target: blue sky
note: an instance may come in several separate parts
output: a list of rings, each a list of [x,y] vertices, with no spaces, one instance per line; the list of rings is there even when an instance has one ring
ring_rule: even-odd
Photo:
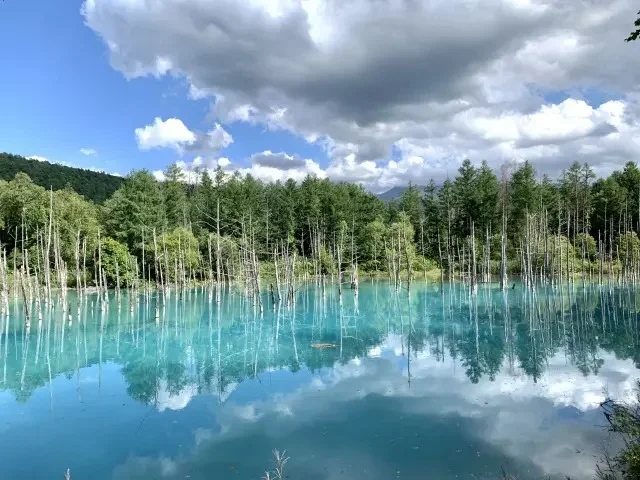
[[[5,0],[0,6],[0,64],[4,66],[0,86],[0,150],[25,156],[37,155],[58,162],[65,162],[85,168],[98,167],[108,171],[125,174],[133,168],[162,169],[182,156],[170,149],[138,150],[134,129],[153,123],[155,117],[181,119],[189,129],[206,131],[212,127],[209,119],[210,100],[195,100],[188,98],[188,86],[183,79],[171,77],[144,77],[127,80],[124,75],[110,66],[108,51],[102,39],[84,24],[80,0]],[[234,143],[220,153],[239,165],[247,165],[251,154],[265,150],[295,152],[301,156],[321,159],[325,156],[320,148],[284,131],[271,132],[260,126],[238,123],[223,126],[234,138]],[[98,154],[89,156],[81,154],[80,149],[94,149]]]
[[[579,2],[497,0],[489,5],[483,0],[373,3],[369,0],[250,0],[5,0],[0,3],[0,63],[4,67],[0,82],[0,150],[124,174],[137,167],[159,172],[177,160],[185,170],[220,165],[267,180],[302,179],[307,174],[360,183],[377,192],[410,182],[423,184],[452,175],[465,157],[478,164],[484,159],[498,172],[503,165],[529,160],[541,174],[558,175],[575,160],[589,162],[601,176],[640,156],[640,57],[637,46],[623,43],[633,23],[634,0],[590,0],[588,10]],[[218,123],[234,140],[223,148],[205,143]],[[136,128],[150,132],[146,145],[138,142]],[[196,101],[189,94],[193,87],[207,95]],[[462,14],[480,8],[485,15]],[[80,149],[94,149],[96,155],[84,155]],[[251,116],[240,115],[250,105]]]

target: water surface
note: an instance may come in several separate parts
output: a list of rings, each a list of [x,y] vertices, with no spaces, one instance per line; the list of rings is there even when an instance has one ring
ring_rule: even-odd
[[[607,395],[632,400],[640,355],[638,328],[639,294],[627,288],[577,287],[528,293],[520,287],[502,294],[496,286],[481,286],[475,298],[465,287],[416,284],[397,292],[384,282],[362,283],[358,295],[347,289],[340,303],[336,288],[301,287],[294,305],[274,306],[266,299],[263,315],[238,291],[224,291],[220,305],[203,289],[188,290],[181,299],[173,292],[156,320],[155,298],[123,296],[120,310],[113,297],[104,313],[92,295],[80,302],[71,294],[69,315],[57,304],[26,330],[19,301],[9,317],[0,319],[0,478],[58,479],[70,467],[73,479],[259,479],[272,465],[272,449],[286,450],[290,458],[286,472],[290,479],[496,479],[503,468],[522,479],[559,478],[590,479],[608,437],[598,405]]]

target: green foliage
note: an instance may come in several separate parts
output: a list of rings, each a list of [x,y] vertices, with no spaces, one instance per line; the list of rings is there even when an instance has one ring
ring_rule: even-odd
[[[198,239],[201,257],[206,260],[207,268],[210,268],[214,276],[216,274],[217,250],[218,237],[216,233],[202,232]],[[221,270],[223,275],[227,268],[227,265],[231,264],[239,258],[240,248],[238,243],[231,236],[220,236],[220,260]],[[208,265],[209,260],[209,246],[211,246],[211,265]]]
[[[187,217],[188,213],[187,206],[187,201],[184,182],[184,175],[181,169],[175,163],[170,165],[164,172],[165,180],[162,186],[162,192],[164,201],[167,226],[170,228],[187,224]]]
[[[548,260],[554,267],[556,271],[560,268],[565,269],[568,261],[570,265],[574,261],[578,252],[566,236],[560,235],[552,235],[547,238],[547,250]],[[541,264],[544,260],[545,248],[543,238],[537,248],[537,252],[536,263]]]
[[[576,255],[581,258],[583,250],[585,254],[586,259],[592,261],[596,259],[597,253],[597,247],[596,240],[590,235],[586,233],[578,233],[574,242],[574,247],[576,251]]]
[[[200,181],[196,186],[192,197],[190,200],[190,205],[191,217],[193,224],[199,235],[203,231],[216,229],[216,220],[218,195],[208,171],[204,169]]]
[[[402,211],[398,216],[398,220],[389,226],[386,233],[386,240],[387,250],[392,254],[398,254],[403,260],[403,264],[400,268],[404,268],[407,264],[414,265],[416,258],[416,248],[415,243],[411,241],[414,235],[413,227],[409,216]]]
[[[158,185],[152,174],[146,170],[132,172],[125,180],[124,184],[104,203],[103,222],[107,232],[118,241],[127,245],[131,252],[137,253],[141,252],[143,237],[145,242],[153,237],[153,229],[158,235],[163,230],[165,218],[164,214],[163,199]]]
[[[119,275],[121,287],[130,285],[133,281],[135,276],[135,264],[136,260],[130,255],[126,246],[109,237],[105,237],[101,239],[101,254],[102,266],[105,272],[108,285],[112,286],[116,286],[117,282],[117,276]]]
[[[621,178],[617,179],[615,175],[608,178],[599,180],[593,186],[594,203],[595,211],[593,216],[592,223],[594,230],[602,235],[608,227],[610,229],[610,222],[619,218],[624,212],[628,194],[628,190],[620,184]]]
[[[476,184],[477,188],[479,215],[475,224],[475,229],[481,236],[488,230],[494,230],[498,225],[500,216],[499,203],[499,185],[497,177],[484,160],[479,171]]]
[[[75,254],[78,235],[81,240],[86,238],[88,251],[92,251],[97,244],[97,233],[100,228],[96,206],[88,202],[81,196],[68,187],[53,193],[53,215],[61,240],[62,258],[70,265],[75,265]]]
[[[634,26],[638,27],[637,29],[631,32],[629,36],[625,41],[628,42],[637,40],[640,35],[640,17],[634,22]],[[639,17],[640,15],[640,10],[638,13]]]
[[[384,256],[385,236],[386,227],[384,223],[381,219],[377,219],[365,225],[363,237],[364,241],[361,250],[362,256],[367,260],[363,263],[363,267],[367,270],[372,271],[384,270],[385,260]]]
[[[592,169],[586,164],[582,165],[575,161],[569,169],[564,172],[560,180],[560,190],[565,206],[564,210],[568,217],[568,226],[571,238],[581,232],[589,230],[590,226],[590,220],[593,208],[593,198],[592,185],[595,175]]]
[[[536,200],[538,196],[538,186],[535,177],[535,171],[533,167],[529,162],[525,162],[514,171],[511,177],[509,185],[508,218],[508,230],[510,238],[515,238],[526,229],[526,217],[529,212],[531,214],[536,212]]]
[[[175,280],[176,265],[183,265],[187,274],[193,270],[198,268],[199,262],[199,245],[198,241],[192,232],[183,227],[178,227],[162,236],[162,238],[157,240],[159,244],[158,249],[166,252],[168,261],[168,279]],[[147,260],[152,259],[153,252],[153,242],[147,246],[148,255]],[[159,250],[158,254],[159,256],[163,253]]]
[[[432,180],[423,191],[411,184],[396,201],[386,204],[359,185],[308,177],[298,184],[294,181],[264,183],[249,175],[231,174],[218,167],[215,172],[204,171],[197,185],[186,185],[182,171],[175,164],[168,167],[160,184],[147,170],[133,171],[124,179],[118,179],[118,187],[103,205],[97,205],[70,187],[53,189],[53,230],[59,237],[62,257],[70,271],[74,268],[77,243],[86,244],[87,269],[93,268],[98,230],[119,243],[136,258],[139,266],[145,265],[155,276],[154,232],[164,271],[168,269],[169,280],[175,280],[176,260],[190,277],[205,279],[215,270],[217,227],[221,236],[223,274],[231,275],[239,271],[240,245],[247,241],[263,265],[273,264],[273,252],[284,246],[298,255],[300,265],[312,270],[313,258],[320,258],[322,272],[331,274],[337,267],[336,252],[339,245],[345,270],[356,260],[362,272],[387,272],[390,257],[402,260],[401,270],[437,270],[431,261],[437,261],[446,272],[461,264],[461,247],[470,252],[472,225],[474,230],[478,266],[492,265],[492,273],[498,273],[504,220],[508,273],[518,273],[521,265],[521,246],[529,243],[537,272],[547,260],[555,270],[568,264],[574,272],[593,271],[602,253],[608,259],[606,268],[626,274],[640,257],[640,245],[636,234],[640,229],[640,169],[631,161],[605,179],[595,180],[591,167],[576,162],[556,181],[538,175],[529,162],[505,168],[500,180],[485,161],[478,166],[465,159],[454,179],[447,179],[440,187]],[[8,181],[0,180],[0,242],[7,247],[10,257],[22,262],[22,238],[33,259],[41,259],[37,249],[47,242],[51,191],[30,180],[26,173],[19,173]],[[484,257],[489,235],[490,259]],[[211,266],[209,262],[209,240],[213,245]]]
[[[336,269],[335,263],[327,251],[326,248],[322,247],[320,253],[320,257],[321,273],[325,275],[335,273]]]
[[[49,199],[45,189],[33,183],[26,173],[17,173],[15,178],[8,182],[0,192],[0,216],[6,232],[5,239],[8,243],[12,233],[15,235],[16,229],[22,229],[23,224],[27,233],[35,234],[37,228],[47,224]]]
[[[639,254],[640,252],[640,240],[635,232],[627,232],[620,235],[617,241],[618,253],[620,260],[626,263],[636,261],[640,258]]]
[[[471,221],[477,222],[479,212],[479,207],[480,201],[477,188],[477,182],[478,172],[472,164],[470,160],[466,159],[462,164],[458,171],[458,175],[455,179],[453,185],[453,191],[455,200],[456,216],[457,220],[456,225],[456,230],[461,237],[465,237],[471,234]]]
[[[640,478],[640,382],[636,382],[636,398],[634,404],[624,404],[608,398],[601,406],[609,425],[609,430],[622,438],[624,445],[614,457],[607,453],[597,470],[597,477],[603,480],[634,480]]]
[[[414,231],[415,238],[411,237],[412,241],[419,242],[420,237],[419,236],[421,229],[421,224],[423,220],[423,209],[422,194],[416,187],[409,183],[408,187],[401,196],[398,206],[399,210],[405,213],[408,217]]]
[[[123,181],[121,177],[99,172],[50,163],[46,161],[31,160],[20,156],[6,153],[0,153],[0,179],[10,181],[20,172],[24,173],[30,177],[35,184],[46,189],[60,190],[68,185],[75,191],[89,200],[98,203],[102,203],[120,187]]]

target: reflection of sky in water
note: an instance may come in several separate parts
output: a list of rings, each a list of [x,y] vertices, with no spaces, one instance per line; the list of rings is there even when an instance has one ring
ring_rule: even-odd
[[[474,302],[459,287],[442,294],[434,287],[414,286],[409,299],[405,290],[396,298],[385,285],[362,285],[357,304],[347,291],[341,308],[332,289],[323,297],[312,290],[300,291],[295,309],[266,310],[261,319],[240,295],[226,295],[219,311],[202,292],[187,294],[183,306],[171,298],[158,323],[143,302],[130,314],[127,300],[119,314],[115,302],[103,316],[92,304],[82,306],[71,326],[54,315],[33,328],[28,337],[17,320],[20,311],[0,323],[0,462],[3,478],[53,478],[70,466],[73,479],[212,478],[258,479],[271,464],[271,449],[287,449],[290,478],[320,479],[401,478],[499,478],[501,466],[523,478],[557,477],[590,478],[607,436],[598,407],[607,392],[618,399],[633,400],[637,367],[636,295],[625,290],[578,289],[560,294],[540,290],[535,298],[516,292],[483,291]],[[335,343],[335,348],[311,348],[315,343]]]

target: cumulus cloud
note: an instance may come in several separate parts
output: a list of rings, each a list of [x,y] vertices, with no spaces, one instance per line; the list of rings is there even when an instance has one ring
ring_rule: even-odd
[[[180,152],[188,145],[193,144],[196,140],[195,134],[187,128],[181,120],[176,118],[169,118],[165,121],[159,117],[155,117],[153,124],[135,129],[135,135],[137,140],[138,146],[141,150],[149,150],[155,148],[162,148],[171,147]]]
[[[395,474],[397,463],[393,442],[409,442],[414,434],[416,447],[429,447],[416,463],[403,462],[402,471],[404,476],[417,476],[441,477],[429,469],[443,462],[424,462],[437,448],[428,435],[434,432],[444,438],[443,451],[460,459],[455,472],[462,476],[468,465],[472,474],[479,474],[473,458],[463,462],[466,451],[482,457],[482,468],[498,472],[500,465],[510,468],[518,467],[534,478],[551,477],[591,478],[606,430],[595,425],[602,419],[598,406],[605,397],[605,390],[622,401],[633,401],[636,370],[633,360],[618,360],[614,354],[598,351],[596,356],[605,360],[598,376],[585,376],[561,353],[551,358],[545,371],[536,383],[515,365],[505,362],[493,381],[485,377],[476,384],[469,383],[460,360],[432,352],[430,346],[411,354],[411,384],[408,380],[406,341],[401,335],[390,334],[365,357],[339,360],[329,369],[314,372],[309,380],[291,388],[290,382],[274,375],[271,394],[228,398],[215,409],[216,427],[213,431],[195,430],[193,454],[173,459],[176,477],[199,471],[224,471],[238,454],[237,446],[250,437],[256,451],[268,452],[277,444],[297,451],[289,474],[313,477],[313,470],[320,464],[326,478],[361,478],[364,469]],[[388,437],[382,446],[377,435],[364,435],[357,429],[330,437],[331,426],[347,418],[355,425],[363,419],[388,414],[391,408],[396,413],[395,422],[380,424],[380,432]],[[137,459],[147,465],[139,478],[147,478],[167,464],[167,457]],[[254,457],[242,464],[260,467],[263,460]],[[212,452],[224,459],[225,463],[212,461]],[[259,385],[259,379],[245,381]],[[125,478],[138,478],[131,473]],[[304,458],[321,460],[300,461]]]
[[[253,165],[258,165],[266,167],[269,167],[281,170],[286,170],[304,167],[306,162],[297,156],[290,156],[283,152],[275,154],[270,151],[264,151],[264,152],[253,155],[252,160]]]
[[[485,159],[495,168],[507,161],[530,159],[542,172],[554,174],[577,159],[591,162],[603,174],[640,154],[637,96],[640,79],[640,59],[632,45],[624,44],[634,6],[632,0],[579,0],[572,2],[541,0],[472,0],[461,2],[395,0],[386,2],[363,0],[337,1],[253,0],[246,4],[225,0],[211,4],[195,0],[161,0],[150,10],[146,3],[117,0],[85,0],[82,10],[87,25],[105,40],[112,66],[128,77],[175,75],[187,79],[191,98],[211,98],[215,118],[221,123],[242,122],[286,130],[324,148],[332,161],[325,173],[336,178],[355,179],[376,190],[407,181],[409,169],[417,183],[444,176],[466,156],[477,162]],[[186,128],[167,145],[186,149],[198,143]],[[548,101],[559,94],[570,97],[564,101]],[[400,154],[400,159],[391,160],[392,148]],[[617,99],[601,104],[601,98]]]
[[[185,181],[189,183],[197,183],[205,169],[210,175],[214,174],[218,166],[228,174],[236,172],[242,176],[250,175],[257,179],[267,183],[279,181],[284,182],[290,179],[300,183],[308,174],[321,178],[327,178],[327,172],[321,167],[319,163],[311,159],[303,159],[294,155],[289,155],[283,152],[275,153],[268,150],[250,156],[250,166],[243,166],[232,162],[226,157],[209,157],[197,156],[190,163],[182,160],[174,163],[183,171]],[[158,181],[165,181],[165,176],[162,170],[157,170],[152,173]]]
[[[163,121],[160,117],[156,117],[151,125],[134,129],[139,149],[146,150],[157,148],[173,148],[180,154],[187,152],[195,154],[204,154],[211,155],[217,153],[233,143],[233,137],[219,123],[215,123],[211,130],[204,132],[191,131],[180,119],[172,118]]]
[[[28,158],[28,159],[44,162],[54,163],[46,157],[38,155],[33,155],[26,158]]]
[[[275,153],[267,150],[260,153],[254,154],[251,158],[251,166],[247,168],[238,168],[237,170],[243,175],[249,174],[256,178],[266,182],[284,181],[291,179],[297,182],[301,182],[307,175],[311,175],[321,178],[325,178],[327,174],[321,167],[319,163],[310,159],[302,159],[296,156],[292,156],[283,152]]]
[[[82,148],[78,151],[84,155],[89,156],[93,156],[97,154],[97,152],[95,149],[91,148]]]
[[[203,172],[206,171],[212,176],[219,165],[224,170],[232,170],[233,168],[229,159],[225,157],[218,157],[220,158],[196,156],[191,162],[180,160],[175,163],[182,172],[184,181],[193,184],[197,183],[200,179]],[[164,181],[166,178],[163,170],[156,170],[152,172],[157,181]]]

